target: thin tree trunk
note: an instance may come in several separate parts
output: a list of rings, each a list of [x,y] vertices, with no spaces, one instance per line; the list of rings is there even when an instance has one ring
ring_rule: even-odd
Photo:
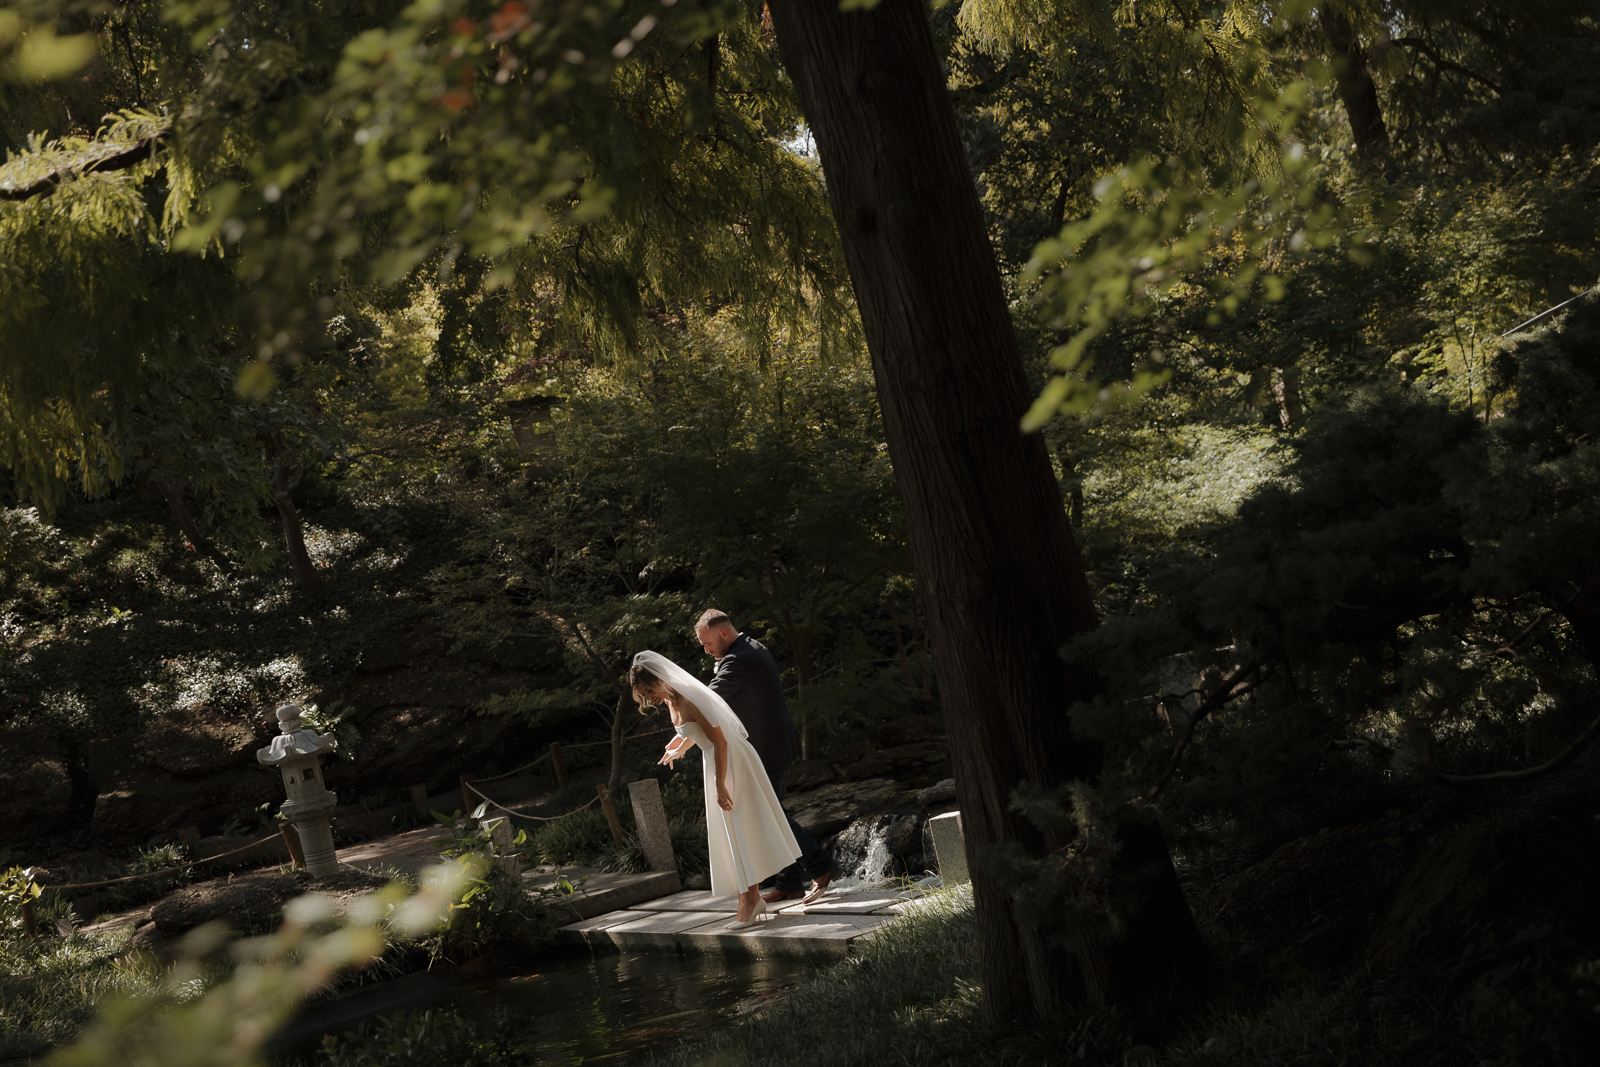
[[[187,508],[183,499],[181,479],[157,476],[152,481],[168,507],[178,529],[192,547],[212,560],[225,575],[232,576],[233,572],[232,564],[203,534]]]
[[[1290,367],[1273,370],[1273,393],[1277,403],[1280,423],[1285,430],[1290,429],[1301,422],[1304,414],[1300,388],[1301,373],[1299,367]]]
[[[611,729],[611,766],[608,782],[608,789],[614,796],[619,794],[622,787],[622,778],[625,716],[633,704],[629,690],[623,690],[618,697]]]
[[[274,454],[273,485],[277,507],[282,521],[284,541],[292,569],[301,587],[309,592],[320,589],[321,583],[305,545],[303,529],[291,492],[299,483],[299,477],[291,479],[288,458],[280,444],[273,441],[272,448]]]
[[[892,589],[888,593],[891,628],[896,644],[897,652],[908,689],[913,690],[917,688],[916,681],[911,669],[911,665],[901,633],[898,616],[897,599]]]
[[[797,688],[796,694],[800,720],[798,724],[802,749],[801,758],[808,760],[817,758],[817,735],[813,711],[807,707],[805,699],[810,680],[810,646],[795,620],[790,605],[776,596],[779,585],[769,542],[766,566],[766,590],[770,599],[769,606],[776,616],[794,656]]]
[[[1014,842],[1036,857],[1063,849],[1071,842],[1066,830],[1041,831],[1009,808],[1012,792],[1024,781],[1050,788],[1098,774],[1100,748],[1075,738],[1065,708],[1095,693],[1098,681],[1084,668],[1069,670],[1057,653],[1065,641],[1095,625],[1091,597],[1042,439],[1018,430],[1030,397],[1006,303],[937,57],[923,0],[883,0],[869,11],[841,12],[832,0],[769,0],[780,48],[817,144],[873,362],[884,423],[928,619],[973,879],[985,1018],[996,1025],[1036,1011],[1047,1015],[1083,999],[1136,1001],[1142,992],[1171,990],[1199,935],[1139,960],[1115,956],[1115,946],[1091,945],[1074,954],[1014,919],[1007,889],[988,871],[989,848]],[[1192,919],[1173,879],[1159,886],[1121,943],[1149,950],[1144,930],[1193,931]],[[1157,828],[1137,832],[1136,862],[1171,871]]]
[[[1075,462],[1066,448],[1055,445],[1052,449],[1057,463],[1062,469],[1061,482],[1069,509],[1069,522],[1074,529],[1081,529],[1083,518],[1084,502],[1082,480]]]
[[[917,589],[914,585],[909,592],[910,621],[912,633],[912,639],[917,651],[919,672],[922,678],[922,690],[924,698],[933,699],[933,678],[929,662],[927,643],[924,639],[919,621],[922,616]]]
[[[1364,50],[1356,33],[1344,14],[1324,7],[1319,12],[1319,19],[1334,56],[1335,77],[1339,94],[1346,111],[1355,144],[1358,162],[1365,166],[1381,161],[1389,155],[1390,139]]]
[[[795,622],[788,605],[780,605],[779,612],[788,633],[791,647],[794,651],[798,702],[801,709],[800,733],[802,750],[801,758],[808,760],[817,758],[817,734],[814,710],[806,704],[806,694],[810,684],[810,644],[807,636]]]

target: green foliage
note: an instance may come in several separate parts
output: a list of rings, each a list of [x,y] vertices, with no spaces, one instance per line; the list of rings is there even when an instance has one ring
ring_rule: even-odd
[[[0,930],[7,936],[11,936],[22,927],[21,909],[39,898],[42,890],[33,879],[33,869],[13,866],[0,875]]]
[[[589,807],[566,814],[534,824],[524,855],[533,864],[588,866],[603,871],[637,873],[648,869],[635,829],[631,804],[616,805],[625,840],[619,847],[613,840],[604,813],[597,807]],[[688,765],[666,780],[662,787],[663,804],[667,815],[669,833],[679,874],[686,878],[706,871],[708,860],[703,795],[699,787],[698,769]],[[544,806],[552,810],[563,805],[559,796]]]
[[[1292,445],[1287,466],[1243,501],[1237,522],[1212,528],[1208,553],[1153,577],[1150,605],[1079,640],[1071,654],[1093,657],[1112,682],[1111,698],[1075,713],[1081,728],[1112,743],[1126,774],[1108,795],[1125,798],[1148,793],[1172,762],[1175,740],[1194,729],[1195,739],[1159,802],[1165,815],[1199,833],[1227,810],[1229,831],[1264,842],[1348,799],[1350,790],[1531,764],[1560,750],[1578,734],[1597,649],[1588,544],[1597,479],[1591,427],[1599,305],[1588,297],[1563,318],[1508,347],[1496,364],[1507,407],[1488,424],[1415,387],[1365,393],[1346,411],[1317,418]],[[1234,671],[1249,700],[1222,702],[1206,724],[1190,718],[1199,699],[1165,693],[1131,716],[1154,660],[1181,655],[1200,695],[1215,693],[1222,675]],[[1363,753],[1329,753],[1330,740],[1369,740]]]
[[[1051,362],[1061,373],[1047,386],[1023,422],[1026,429],[1039,429],[1053,414],[1097,410],[1145,393],[1165,378],[1158,370],[1138,372],[1119,397],[1088,381],[1084,358],[1091,341],[1120,317],[1148,315],[1164,290],[1222,260],[1223,269],[1210,271],[1207,280],[1219,309],[1210,316],[1217,324],[1257,288],[1268,301],[1282,298],[1284,280],[1262,269],[1275,243],[1291,250],[1326,247],[1335,240],[1332,205],[1318,202],[1315,159],[1290,137],[1311,87],[1301,82],[1258,101],[1239,147],[1247,155],[1276,150],[1277,166],[1221,187],[1201,159],[1147,160],[1130,165],[1101,184],[1097,209],[1087,219],[1065,226],[1057,238],[1039,244],[1025,272],[1025,280],[1041,282],[1039,293],[1057,324],[1075,329],[1069,340],[1051,353]]]
[[[361,733],[358,727],[349,720],[356,709],[337,700],[330,708],[324,711],[314,704],[302,705],[301,717],[304,727],[320,734],[332,734],[336,741],[335,751],[338,758],[349,760],[353,758],[361,739]]]
[[[875,621],[894,577],[906,578],[909,565],[867,367],[860,361],[822,362],[817,335],[777,336],[765,356],[741,348],[737,328],[724,317],[688,316],[662,324],[655,342],[663,354],[646,376],[562,365],[539,389],[565,398],[552,415],[553,459],[530,471],[526,489],[478,490],[457,499],[472,522],[470,548],[455,566],[436,572],[438,597],[451,606],[450,626],[461,643],[558,638],[574,685],[501,698],[482,710],[535,716],[588,703],[611,714],[623,695],[620,683],[633,653],[651,647],[691,665],[700,659],[689,626],[705,605],[720,605],[792,663],[802,700],[812,677],[831,668],[857,628],[867,627],[875,638],[872,656],[881,664],[899,653]]]
[[[152,993],[165,981],[160,967],[141,957],[121,957],[120,948],[127,935],[75,935],[66,939],[49,938],[37,940],[8,936],[0,939],[0,1059],[11,1061],[40,1057],[59,1044],[72,1039],[93,1017],[98,1007],[111,999]]]
[[[443,922],[425,941],[430,961],[445,959],[459,962],[474,957],[496,943],[533,943],[549,939],[553,929],[545,918],[544,896],[561,891],[557,889],[528,893],[519,874],[497,859],[492,833],[478,822],[489,807],[485,802],[466,819],[435,814],[437,821],[453,830],[452,838],[436,843],[443,857],[453,861],[459,873],[453,881]],[[529,843],[525,831],[516,832],[512,850],[519,851]]]

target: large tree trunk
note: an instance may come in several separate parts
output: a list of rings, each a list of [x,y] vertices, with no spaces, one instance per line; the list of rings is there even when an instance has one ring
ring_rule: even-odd
[[[1340,12],[1324,7],[1319,12],[1319,18],[1333,54],[1337,88],[1352,130],[1358,162],[1364,166],[1380,162],[1389,155],[1390,139],[1364,49],[1348,18]]]
[[[1065,667],[1057,652],[1066,641],[1096,624],[1092,600],[1042,439],[1019,432],[1019,420],[1030,399],[1003,291],[921,0],[884,0],[870,11],[840,12],[835,0],[769,0],[779,45],[816,141],[872,357],[884,422],[928,619],[973,877],[986,1019],[1000,1023],[1033,1011],[1051,1013],[1078,999],[1120,999],[1129,980],[1170,990],[1174,955],[1158,951],[1142,962],[1118,957],[1113,945],[1098,960],[1052,945],[1042,931],[1017,924],[1006,889],[987,871],[988,847],[1016,841],[1035,857],[1068,845],[1067,831],[1043,833],[1008,807],[1013,791],[1024,780],[1048,787],[1095,776],[1101,763],[1098,747],[1074,739],[1066,707],[1095,692],[1096,678]],[[1163,931],[1194,929],[1174,880],[1159,887],[1135,921],[1161,913]],[[1139,833],[1138,863],[1171,871],[1157,833],[1158,862],[1149,861],[1149,828]],[[1150,941],[1132,930],[1125,943],[1147,951]]]

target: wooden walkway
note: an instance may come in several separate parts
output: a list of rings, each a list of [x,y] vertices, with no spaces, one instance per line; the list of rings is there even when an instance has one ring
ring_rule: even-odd
[[[791,902],[749,928],[728,931],[727,925],[737,917],[735,896],[714,897],[707,891],[680,892],[567,925],[558,932],[561,941],[607,951],[655,951],[694,955],[831,960],[846,956],[852,945],[895,916],[917,891],[855,889],[832,891],[811,906]]]

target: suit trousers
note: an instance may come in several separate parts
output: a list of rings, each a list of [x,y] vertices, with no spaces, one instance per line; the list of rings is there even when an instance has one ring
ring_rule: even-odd
[[[807,882],[834,869],[838,865],[833,857],[814,840],[795,820],[785,807],[784,811],[789,827],[802,851],[798,860],[782,870],[775,876],[774,883],[776,888],[785,892],[798,892],[803,890]],[[773,774],[769,771],[769,779],[780,804],[786,799],[786,769],[783,773]]]

